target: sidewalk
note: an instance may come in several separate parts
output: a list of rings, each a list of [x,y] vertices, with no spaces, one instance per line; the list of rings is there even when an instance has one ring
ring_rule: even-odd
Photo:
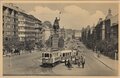
[[[97,53],[96,53],[89,49],[89,53],[90,51],[92,55],[98,60],[102,63],[109,68],[114,71],[118,71],[119,66],[118,68],[119,64],[118,62],[120,61],[111,59],[110,58],[101,54],[99,58],[97,57]],[[84,45],[83,46],[86,48]]]
[[[7,53],[3,55],[4,57],[7,56],[12,56],[16,54]],[[21,50],[20,54],[27,54],[31,52],[27,51],[24,51],[26,50],[22,51]],[[31,53],[37,52],[41,52],[42,51],[36,50],[32,50]]]
[[[97,57],[97,53],[93,52],[92,52],[95,58],[98,60],[106,66],[112,70],[117,71],[118,69],[118,60],[115,60],[111,59],[108,57],[101,54],[99,58]]]

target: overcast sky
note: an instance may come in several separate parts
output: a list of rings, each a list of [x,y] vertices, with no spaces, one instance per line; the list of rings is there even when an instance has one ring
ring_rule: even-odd
[[[61,10],[61,14],[60,16],[61,18],[60,23],[60,27],[68,28],[77,29],[81,29],[82,27],[86,27],[88,25],[92,26],[92,25],[97,23],[99,18],[103,18],[104,19],[107,14],[109,7],[112,11],[113,16],[117,14],[118,12],[118,4],[116,3],[33,3],[35,4],[31,3],[17,3],[16,6],[17,6],[24,10],[28,13],[33,15],[39,19],[43,22],[45,21],[49,21],[53,24],[54,19],[60,15],[58,15]]]

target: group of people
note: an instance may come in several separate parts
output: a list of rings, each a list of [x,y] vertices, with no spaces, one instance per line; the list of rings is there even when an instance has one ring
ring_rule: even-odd
[[[67,66],[69,68],[73,68],[73,66],[71,65],[75,64],[79,66],[77,67],[81,67],[84,68],[85,62],[85,56],[81,55],[82,56],[71,57],[71,59],[66,59],[65,62],[65,66]]]

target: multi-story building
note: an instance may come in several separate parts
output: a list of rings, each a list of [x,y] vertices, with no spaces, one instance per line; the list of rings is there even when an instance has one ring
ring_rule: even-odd
[[[11,48],[17,48],[17,47],[19,44],[19,42],[23,42],[23,43],[27,41],[34,41],[33,45],[35,43],[41,42],[40,41],[42,42],[44,39],[44,35],[43,30],[44,32],[42,24],[40,20],[36,18],[32,15],[27,14],[27,13],[18,7],[12,4],[9,4],[7,3],[3,5],[3,41],[4,47],[10,46],[8,47]]]
[[[110,9],[109,8],[108,13],[104,21],[105,27],[105,39],[108,40],[110,39],[110,36],[111,24],[110,18],[113,17],[113,16]]]
[[[118,14],[110,18],[111,23],[110,30],[111,28],[110,33],[110,38],[114,43],[118,43]]]
[[[35,38],[36,43],[44,40],[44,36],[43,38],[44,34],[43,35],[44,30],[42,24],[42,22],[38,19],[33,16],[33,17],[35,20],[35,25],[36,35],[35,36],[36,40]]]
[[[35,24],[34,16],[33,18],[32,16],[25,13],[20,12],[18,18],[19,23],[18,24],[18,28],[19,26],[18,30],[19,34],[18,34],[20,41],[26,41],[27,39],[27,41],[31,40],[35,41],[36,37],[35,39],[36,34],[36,30],[35,27],[36,29]]]
[[[19,27],[18,30],[19,34],[18,34],[20,42],[21,41],[30,41],[28,40],[38,42],[42,39],[42,34],[41,36],[42,32],[41,33],[42,29],[42,26],[41,21],[34,17],[34,16],[26,14],[27,13],[19,12],[18,19],[18,23],[19,21],[18,26]]]
[[[10,43],[11,47],[13,46],[13,48],[15,44],[18,40],[18,9],[19,11],[18,7],[17,7],[12,4],[4,4],[3,7],[3,45],[5,45],[5,44],[9,46]]]
[[[97,49],[98,49],[106,55],[113,58],[117,57],[115,53],[118,53],[118,14],[114,16],[111,14],[111,10],[109,8],[108,13],[105,19],[103,21],[102,18],[100,18],[97,24],[94,28],[92,32],[92,36],[91,34],[92,37],[89,37],[89,39],[88,36],[86,29],[87,28],[82,29],[82,39],[84,43],[88,40],[85,38],[87,38],[91,41],[93,45],[93,50],[97,45]],[[89,42],[86,42],[90,45],[91,45],[90,41]]]

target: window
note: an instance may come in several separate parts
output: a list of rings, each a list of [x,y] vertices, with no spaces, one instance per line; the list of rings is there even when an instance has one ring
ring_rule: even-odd
[[[5,40],[8,41],[8,37],[6,37]]]
[[[8,17],[6,17],[7,22],[10,22],[10,18]]]
[[[11,26],[10,25],[6,25],[7,28],[11,28]]]
[[[6,35],[12,35],[14,33],[8,32],[6,32]]]
[[[49,57],[49,54],[45,54],[45,57]]]

